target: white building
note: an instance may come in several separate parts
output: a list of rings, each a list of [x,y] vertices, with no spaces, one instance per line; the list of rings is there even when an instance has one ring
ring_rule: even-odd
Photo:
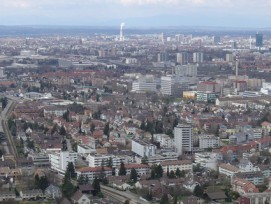
[[[174,146],[174,139],[170,138],[168,135],[164,134],[154,134],[153,137],[154,141],[158,142],[160,143],[160,147],[173,148]]]
[[[137,64],[138,62],[139,61],[135,58],[126,58],[125,63],[128,64]]]
[[[113,155],[107,155],[93,154],[89,154],[86,159],[88,161],[89,165],[89,167],[90,167],[107,166],[110,160],[110,157],[112,162],[112,167],[116,167],[120,165],[122,161],[120,158]]]
[[[219,165],[219,173],[222,174],[223,174],[232,178],[234,175],[235,174],[239,172],[240,170],[240,169],[230,164],[227,164],[223,163]]]
[[[157,147],[154,145],[148,142],[140,140],[134,140],[136,139],[132,140],[132,151],[138,155],[142,157],[148,157],[155,156]]]
[[[196,63],[202,63],[204,59],[204,56],[202,52],[197,52],[193,53],[193,62]]]
[[[132,169],[135,169],[138,175],[140,176],[144,175],[148,175],[150,173],[150,169],[149,165],[143,164],[125,164],[126,174],[126,175],[130,175]],[[121,168],[116,168],[116,176],[120,175],[119,174],[119,169]]]
[[[188,160],[178,160],[174,161],[165,161],[160,163],[162,167],[164,172],[169,172],[174,171],[175,173],[178,168],[181,171],[190,171],[191,173],[192,169],[193,165],[192,166],[192,161]]]
[[[49,160],[51,165],[51,169],[58,172],[58,173],[63,174],[64,174],[67,168],[68,163],[72,162],[74,164],[77,159],[77,153],[75,152],[61,151],[63,152],[58,152],[50,154],[49,155]]]
[[[162,76],[161,79],[161,92],[163,95],[167,95],[180,96],[180,98],[183,94],[183,92],[188,90],[188,86],[189,82],[184,78],[179,77],[175,75],[171,75],[167,76]]]
[[[201,135],[203,136],[199,136],[199,148],[201,149],[214,148],[218,148],[220,145],[220,141],[219,137],[217,137],[213,135]]]
[[[191,64],[187,64],[189,65],[178,65],[174,68],[175,72],[176,75],[182,77],[197,77],[197,67],[198,69],[197,65]]]
[[[183,65],[188,63],[188,53],[184,52],[180,53],[177,53],[176,60],[178,64]]]
[[[144,76],[146,77],[142,77],[136,81],[135,80],[132,84],[132,92],[140,93],[149,92],[156,92],[157,90],[157,83],[154,78],[153,76]]]
[[[178,126],[174,128],[174,135],[175,147],[177,151],[178,155],[182,155],[183,152],[191,152],[193,148],[192,142],[193,144],[192,137],[192,127],[191,125],[179,124]]]
[[[100,178],[98,177],[100,176],[102,172],[105,176],[106,177],[112,176],[112,169],[108,167],[85,167],[81,168],[76,171],[77,175],[77,179],[78,178],[81,176],[85,177],[87,176],[90,181],[92,181],[96,178]]]
[[[205,168],[217,170],[217,164],[220,159],[221,161],[221,155],[217,153],[209,152],[205,152],[201,153],[195,153],[195,163],[197,164],[201,164],[199,165]]]
[[[88,145],[86,145],[78,144],[77,147],[77,153],[80,155],[85,155],[93,153],[97,152],[95,151],[97,150],[93,148]]]

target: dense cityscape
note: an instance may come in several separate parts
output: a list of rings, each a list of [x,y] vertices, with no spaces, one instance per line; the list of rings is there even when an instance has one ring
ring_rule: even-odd
[[[12,28],[1,28],[3,32],[0,38],[0,95],[1,100],[0,151],[0,203],[26,203],[133,204],[141,203],[182,204],[224,203],[257,204],[271,204],[271,33],[264,31],[260,32],[254,31],[243,32],[226,30],[218,32],[204,30],[199,32],[166,28],[157,30],[127,30],[125,23],[120,23],[120,29],[88,31],[84,30],[77,34],[78,28],[69,28],[72,32],[62,32],[55,31],[44,33],[40,31],[34,34],[27,30],[25,35],[22,27],[14,33]]]

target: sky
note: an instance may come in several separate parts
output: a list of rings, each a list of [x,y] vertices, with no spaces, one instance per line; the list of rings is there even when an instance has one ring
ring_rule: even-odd
[[[194,26],[235,27],[258,28],[271,27],[271,0],[0,0],[0,25],[66,25],[89,26],[119,26],[121,22],[125,22],[126,27],[145,27],[174,26]]]

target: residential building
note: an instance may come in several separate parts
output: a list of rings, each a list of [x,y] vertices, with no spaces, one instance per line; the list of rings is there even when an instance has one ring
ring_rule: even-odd
[[[259,191],[258,189],[254,184],[249,181],[245,179],[235,178],[232,183],[232,189],[237,192],[241,195],[248,193],[258,193]]]
[[[34,166],[41,167],[45,167],[50,165],[50,163],[48,154],[42,153],[29,153],[28,156],[28,158],[31,158],[33,162]]]
[[[184,65],[188,63],[188,53],[184,52],[180,53],[177,53],[176,60],[177,63],[181,65]]]
[[[250,182],[254,184],[255,185],[260,185],[264,183],[264,176],[262,172],[260,171],[254,171],[252,172],[239,172],[236,174],[235,174],[234,178],[238,178],[245,179]]]
[[[77,153],[73,152],[63,151],[59,152],[57,152],[50,154],[49,155],[49,160],[51,165],[51,169],[63,175],[64,175],[65,172],[67,168],[68,163],[73,162],[74,164],[77,159]]]
[[[198,66],[194,64],[190,64],[186,65],[179,65],[175,66],[174,71],[177,76],[182,77],[197,77],[197,72]]]
[[[201,164],[199,165],[205,168],[217,170],[217,168],[218,164],[217,166],[219,160],[221,160],[221,157],[219,153],[209,152],[205,152],[201,153],[195,153],[195,163],[197,164]]]
[[[91,202],[87,195],[83,194],[79,191],[77,191],[71,198],[72,203],[77,204],[91,204]]]
[[[196,63],[202,63],[204,60],[204,54],[201,52],[197,52],[193,53],[193,62]]]
[[[164,161],[159,164],[162,166],[164,172],[169,172],[174,171],[175,173],[178,168],[181,171],[187,171],[191,172],[192,170],[193,164],[192,166],[192,161],[188,160],[178,160],[174,161]]]
[[[148,175],[150,172],[150,166],[145,164],[125,164],[126,174],[126,175],[130,175],[132,169],[135,169],[138,175],[140,176],[144,175]],[[119,169],[121,168],[116,168],[116,176],[119,176]]]
[[[122,161],[120,158],[113,155],[109,155],[93,154],[89,154],[86,159],[87,162],[88,160],[89,167],[106,166],[107,166],[111,158],[112,166],[112,167],[116,167],[120,165]]]
[[[220,138],[213,135],[200,135],[199,138],[199,148],[201,149],[214,148],[218,148],[220,145]]]
[[[170,138],[168,135],[164,134],[153,134],[153,140],[160,143],[160,147],[171,148],[175,147],[174,146],[174,139]]]
[[[221,163],[219,166],[219,173],[222,174],[227,175],[225,176],[233,177],[234,175],[235,174],[239,172],[240,170],[240,169],[230,164]]]
[[[92,181],[96,178],[94,177],[98,178],[101,174],[102,172],[106,177],[111,176],[112,176],[112,169],[109,167],[84,167],[76,170],[77,176],[78,179],[81,175],[82,176],[86,177],[87,176],[90,181]]]
[[[192,133],[192,126],[190,125],[182,124],[178,124],[174,129],[174,135],[175,147],[177,151],[178,155],[182,155],[184,151],[185,152],[192,152],[193,148]]]
[[[149,142],[137,139],[133,139],[132,142],[132,151],[138,155],[142,157],[148,157],[155,156],[157,147]]]

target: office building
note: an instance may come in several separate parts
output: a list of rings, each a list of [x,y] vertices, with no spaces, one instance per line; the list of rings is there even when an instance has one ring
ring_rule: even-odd
[[[140,93],[151,92],[156,92],[157,90],[157,83],[154,78],[153,76],[144,76],[146,77],[142,77],[136,81],[135,80],[132,84],[132,92]]]
[[[168,95],[177,96],[181,97],[183,94],[183,92],[188,90],[188,81],[184,78],[183,78],[176,76],[165,76],[161,77],[161,93],[164,95]]]
[[[200,149],[216,148],[218,148],[220,145],[220,141],[219,137],[217,137],[213,135],[201,135],[203,136],[199,136],[199,145]]]
[[[263,34],[261,34],[257,33],[256,36],[256,47],[259,48],[263,47]]]
[[[192,152],[193,148],[192,141],[192,127],[193,126],[184,124],[180,124],[174,128],[174,135],[175,147],[177,151],[178,155],[182,155],[184,151],[185,152]]]
[[[112,167],[116,167],[120,165],[122,161],[120,158],[113,155],[105,155],[93,154],[89,154],[86,159],[87,162],[88,160],[89,166],[90,167],[107,166],[108,166],[110,159],[111,161]]]
[[[226,61],[229,62],[233,62],[234,60],[234,55],[230,53],[228,54],[226,54]]]
[[[158,53],[157,58],[157,62],[164,62],[168,61],[168,57],[169,59],[168,54],[169,53],[163,52],[162,53]]]

